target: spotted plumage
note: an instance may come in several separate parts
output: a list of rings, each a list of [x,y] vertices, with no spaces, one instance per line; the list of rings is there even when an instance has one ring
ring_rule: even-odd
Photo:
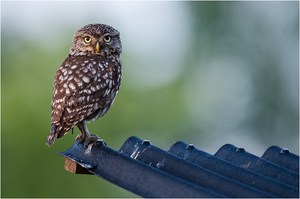
[[[49,146],[58,138],[62,137],[72,128],[77,125],[82,134],[76,138],[86,145],[101,139],[98,136],[90,134],[86,126],[86,122],[97,119],[102,116],[107,112],[114,100],[118,92],[121,81],[121,63],[120,59],[121,47],[119,32],[110,26],[101,24],[91,24],[82,28],[75,34],[69,54],[63,63],[56,72],[54,83],[53,97],[51,105],[52,109],[51,115],[52,125],[46,142]]]

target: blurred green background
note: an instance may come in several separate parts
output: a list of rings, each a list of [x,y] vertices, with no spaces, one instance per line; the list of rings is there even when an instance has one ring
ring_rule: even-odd
[[[1,106],[1,197],[134,197],[136,196],[98,177],[87,175],[76,175],[66,172],[63,168],[64,158],[56,153],[64,151],[71,146],[78,132],[67,134],[64,138],[59,140],[50,148],[44,144],[50,128],[50,106],[53,80],[56,71],[68,53],[73,35],[79,28],[90,23],[107,23],[120,31],[123,47],[122,59],[123,63],[123,79],[121,89],[114,104],[106,116],[89,125],[90,131],[99,135],[113,148],[118,150],[126,139],[133,135],[149,140],[155,145],[166,150],[176,141],[181,140],[187,143],[193,143],[200,149],[213,154],[224,144],[231,143],[259,156],[271,145],[277,145],[288,148],[294,153],[299,154],[299,97],[298,76],[299,56],[299,2],[102,2],[93,1],[11,2],[1,1],[1,85],[2,91]]]

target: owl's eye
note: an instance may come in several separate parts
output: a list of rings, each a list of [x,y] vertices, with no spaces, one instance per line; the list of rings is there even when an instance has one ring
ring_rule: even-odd
[[[92,40],[93,39],[89,36],[85,36],[84,39],[85,44],[86,43],[90,43]]]
[[[111,36],[108,35],[104,37],[103,40],[107,43],[111,41]]]

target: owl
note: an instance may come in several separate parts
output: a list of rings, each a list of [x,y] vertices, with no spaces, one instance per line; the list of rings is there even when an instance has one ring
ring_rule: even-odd
[[[120,56],[122,49],[120,38],[120,34],[117,30],[110,26],[102,24],[89,24],[77,31],[74,36],[68,56],[64,61],[57,71],[54,79],[51,119],[52,124],[50,130],[46,143],[49,146],[54,143],[56,139],[63,137],[70,130],[77,126],[81,133],[75,139],[87,146],[102,141],[99,136],[90,133],[87,127],[87,122],[95,120],[105,114],[112,105],[119,90],[121,81],[121,63]]]

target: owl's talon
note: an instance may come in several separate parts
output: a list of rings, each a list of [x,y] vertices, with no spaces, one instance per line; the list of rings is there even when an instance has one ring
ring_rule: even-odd
[[[102,139],[96,143],[99,144],[101,146],[106,146],[107,145],[105,141]]]

